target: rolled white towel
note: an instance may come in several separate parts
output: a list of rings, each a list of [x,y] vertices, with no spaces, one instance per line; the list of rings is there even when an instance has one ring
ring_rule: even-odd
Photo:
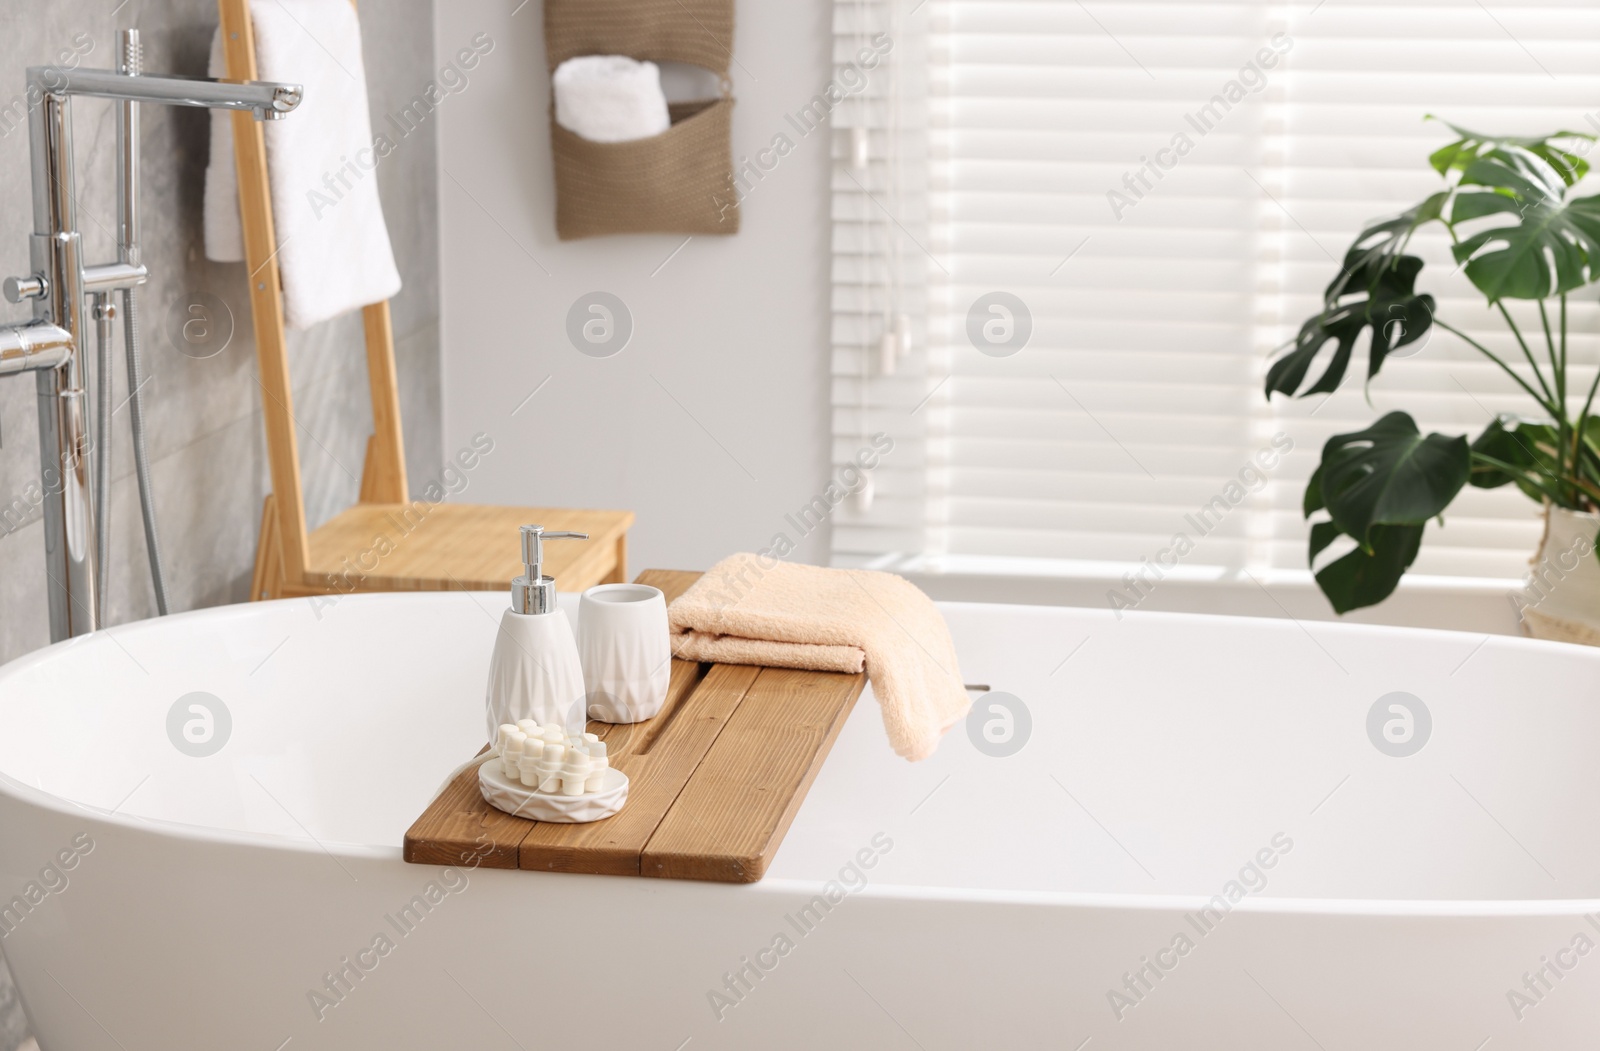
[[[671,126],[659,68],[651,61],[642,62],[623,56],[597,55],[572,58],[560,64],[553,74],[556,120],[563,127],[585,139],[600,142],[621,142],[659,135]]]

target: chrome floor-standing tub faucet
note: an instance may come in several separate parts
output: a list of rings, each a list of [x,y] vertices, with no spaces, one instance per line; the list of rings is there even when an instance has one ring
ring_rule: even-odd
[[[303,89],[298,85],[142,74],[138,30],[123,30],[120,35],[118,70],[64,70],[57,67],[33,67],[26,70],[34,234],[31,239],[31,275],[5,279],[4,292],[11,302],[33,301],[33,319],[0,328],[0,377],[27,372],[36,373],[49,619],[52,642],[96,630],[101,622],[100,596],[105,566],[98,553],[105,545],[107,479],[103,455],[109,451],[111,294],[120,290],[130,370],[130,404],[146,533],[160,612],[165,613],[166,601],[150,495],[139,378],[136,291],[149,274],[140,261],[138,199],[139,103],[250,110],[258,120],[280,120],[299,104]],[[117,262],[85,266],[81,257],[75,205],[70,101],[75,94],[117,100]],[[100,412],[91,426],[84,345],[85,309],[97,321],[99,374],[94,377]]]

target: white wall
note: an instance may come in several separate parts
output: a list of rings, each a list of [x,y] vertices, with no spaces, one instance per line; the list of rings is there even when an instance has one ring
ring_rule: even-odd
[[[819,132],[804,139],[745,199],[742,231],[733,237],[695,237],[668,262],[683,236],[627,236],[563,243],[556,238],[548,123],[549,95],[538,0],[456,0],[436,7],[436,39],[440,63],[482,31],[496,43],[461,89],[438,107],[445,454],[484,430],[497,442],[459,500],[483,503],[630,508],[639,515],[630,555],[631,567],[703,568],[734,550],[764,548],[792,512],[824,488],[829,471],[828,332],[828,136]],[[735,160],[764,148],[829,77],[829,3],[774,4],[746,0],[738,5],[733,146]],[[597,359],[579,353],[566,337],[566,314],[576,297],[599,289],[623,298],[636,326],[630,344],[613,358]],[[806,537],[794,558],[826,561],[825,528]],[[517,406],[548,376],[548,384],[518,411]]]

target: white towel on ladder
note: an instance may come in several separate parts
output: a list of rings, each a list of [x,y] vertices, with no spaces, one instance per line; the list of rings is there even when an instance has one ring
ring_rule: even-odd
[[[284,119],[265,124],[266,151],[286,325],[300,329],[394,295],[402,287],[378,197],[376,167],[395,145],[373,140],[357,16],[349,0],[252,0],[250,6],[255,38],[259,79],[303,84],[304,101]],[[205,189],[204,220],[207,257],[217,261],[237,261],[244,258],[230,112],[213,111],[210,156]],[[225,76],[220,28],[211,55],[211,76]]]

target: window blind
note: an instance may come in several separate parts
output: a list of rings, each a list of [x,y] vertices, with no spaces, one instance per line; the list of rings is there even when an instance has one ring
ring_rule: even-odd
[[[932,570],[973,566],[1042,573],[1090,569],[1117,572],[1186,540],[1180,574],[1304,573],[1306,527],[1299,509],[1304,485],[1330,435],[1362,429],[1392,408],[1411,412],[1423,429],[1477,435],[1497,411],[1536,411],[1511,382],[1457,338],[1439,330],[1405,359],[1391,359],[1367,390],[1359,363],[1334,395],[1267,403],[1261,391],[1270,354],[1316,309],[1351,240],[1366,221],[1403,210],[1441,185],[1426,156],[1455,135],[1428,113],[1490,134],[1600,129],[1600,0],[1267,3],[928,0],[912,14],[850,0],[835,7],[836,59],[845,60],[866,28],[896,33],[895,62],[870,81],[836,129],[834,152],[833,369],[835,460],[844,464],[868,433],[887,432],[896,443],[874,472],[871,495],[846,502],[834,519],[835,561]],[[1413,574],[1508,579],[1521,577],[1540,532],[1535,504],[1509,488],[1465,491],[1427,535]],[[1418,286],[1437,297],[1437,314],[1510,360],[1521,356],[1510,333],[1452,261],[1442,228],[1417,237],[1411,250],[1427,262]],[[1600,352],[1594,296],[1582,295],[1570,307],[1575,390],[1584,391]],[[1537,310],[1513,309],[1526,334],[1539,332]]]

